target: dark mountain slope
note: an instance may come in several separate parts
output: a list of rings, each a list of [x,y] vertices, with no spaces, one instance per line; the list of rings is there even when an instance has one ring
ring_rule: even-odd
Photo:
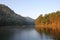
[[[28,26],[29,25],[34,25],[34,19],[33,19],[29,17],[25,17],[26,20],[25,20]]]
[[[24,17],[22,17],[22,16],[17,14],[7,6],[2,4],[0,4],[0,26],[11,25],[25,25],[29,22],[25,21],[28,20]]]

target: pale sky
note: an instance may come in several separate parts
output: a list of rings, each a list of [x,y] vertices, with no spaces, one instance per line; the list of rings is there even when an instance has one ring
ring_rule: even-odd
[[[32,18],[35,19],[41,14],[46,14],[50,12],[50,13],[58,10],[60,11],[60,0],[0,0],[0,4],[4,4],[11,8],[14,12],[25,17],[27,17],[27,16]]]

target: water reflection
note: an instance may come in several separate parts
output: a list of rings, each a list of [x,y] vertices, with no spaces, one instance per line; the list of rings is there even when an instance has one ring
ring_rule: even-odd
[[[9,40],[9,38],[13,33],[8,30],[0,30],[0,40]]]
[[[10,40],[54,40],[51,38],[52,37],[44,34],[39,34],[39,33],[34,30],[36,29],[23,29],[19,31],[16,31],[12,37],[11,36]]]
[[[34,28],[27,28],[23,29],[17,29],[11,30],[13,29],[9,30],[0,30],[0,40],[52,40],[54,39],[50,36],[43,34],[45,33],[40,34],[37,32],[36,31]]]

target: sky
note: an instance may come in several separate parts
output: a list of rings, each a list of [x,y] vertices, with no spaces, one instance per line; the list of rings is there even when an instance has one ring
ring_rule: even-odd
[[[6,5],[10,8],[16,13],[22,16],[26,17],[30,17],[34,19],[36,19],[39,15],[44,14],[42,15],[47,14],[53,12],[60,11],[60,0],[0,0],[0,4],[5,4]]]

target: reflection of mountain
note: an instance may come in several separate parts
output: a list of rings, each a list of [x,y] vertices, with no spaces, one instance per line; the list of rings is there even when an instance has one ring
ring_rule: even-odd
[[[22,17],[22,16],[17,14],[7,6],[6,6],[2,4],[0,4],[0,26],[3,25],[1,26],[8,25],[26,25],[27,23],[30,24],[31,22],[30,19],[28,19],[24,17]],[[30,22],[28,22],[29,20]],[[31,18],[31,20],[32,20],[32,19]],[[33,19],[33,21],[34,21],[34,20]],[[33,22],[32,21],[32,23],[33,23]]]

